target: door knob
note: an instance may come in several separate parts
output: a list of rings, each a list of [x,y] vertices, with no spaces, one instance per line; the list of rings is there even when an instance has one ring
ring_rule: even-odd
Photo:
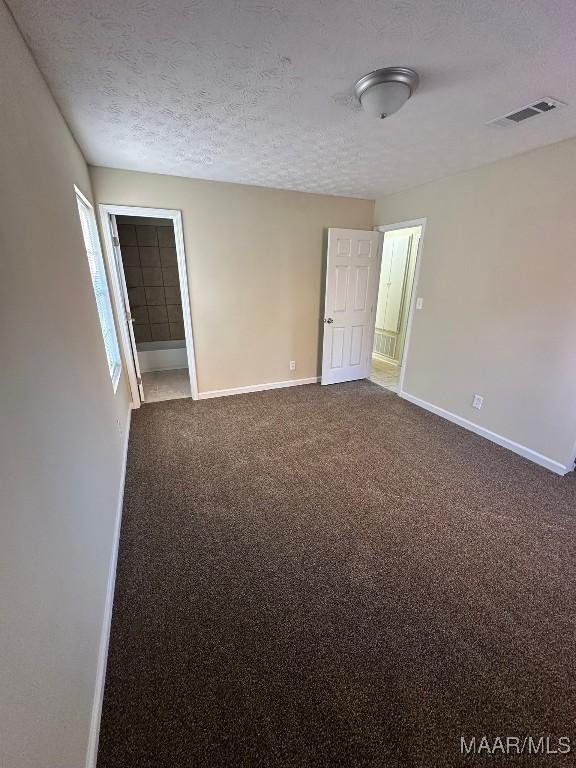
[[[333,319],[331,318],[325,318],[324,321],[325,323],[329,324],[333,323]]]

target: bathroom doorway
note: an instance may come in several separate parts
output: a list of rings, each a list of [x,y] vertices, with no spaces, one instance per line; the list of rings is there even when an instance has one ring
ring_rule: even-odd
[[[133,404],[136,408],[143,402],[153,402],[191,397],[197,398],[197,392],[184,249],[179,212],[107,206],[100,206],[109,260],[110,271],[115,273],[116,283],[112,279],[118,320],[125,319],[123,345],[133,397]]]
[[[383,227],[382,257],[372,353],[370,380],[394,392],[399,392],[401,388],[401,375],[407,341],[414,283],[423,229],[423,224],[419,223],[412,226]]]

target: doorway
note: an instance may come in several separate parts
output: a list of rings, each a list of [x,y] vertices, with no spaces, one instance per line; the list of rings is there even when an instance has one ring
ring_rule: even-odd
[[[121,325],[121,339],[132,392],[133,407],[138,407],[143,402],[154,402],[198,396],[191,329],[191,320],[180,213],[176,211],[110,206],[100,206],[105,241],[118,320]]]
[[[402,225],[379,228],[383,233],[381,264],[375,319],[375,325],[369,379],[375,383],[397,393],[401,390],[401,381],[415,275],[423,229],[423,224],[418,223],[411,226]]]

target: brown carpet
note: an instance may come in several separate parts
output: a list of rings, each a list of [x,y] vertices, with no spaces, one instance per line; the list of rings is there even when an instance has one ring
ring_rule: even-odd
[[[576,750],[575,634],[576,618],[576,487],[573,474],[562,479],[367,382],[326,387],[309,386],[196,402],[181,400],[146,405],[133,415],[118,571],[98,761],[98,768],[155,768],[403,766],[430,768],[476,764],[573,765],[573,756],[461,757],[460,737],[535,736],[571,736]]]

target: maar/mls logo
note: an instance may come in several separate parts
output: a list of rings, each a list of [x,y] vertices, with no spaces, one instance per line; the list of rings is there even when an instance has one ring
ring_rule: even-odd
[[[460,737],[460,754],[471,756],[486,755],[564,755],[571,752],[571,742],[568,736],[553,737],[549,736],[497,736],[490,738],[484,735],[480,737],[473,736],[467,739],[464,735]]]

